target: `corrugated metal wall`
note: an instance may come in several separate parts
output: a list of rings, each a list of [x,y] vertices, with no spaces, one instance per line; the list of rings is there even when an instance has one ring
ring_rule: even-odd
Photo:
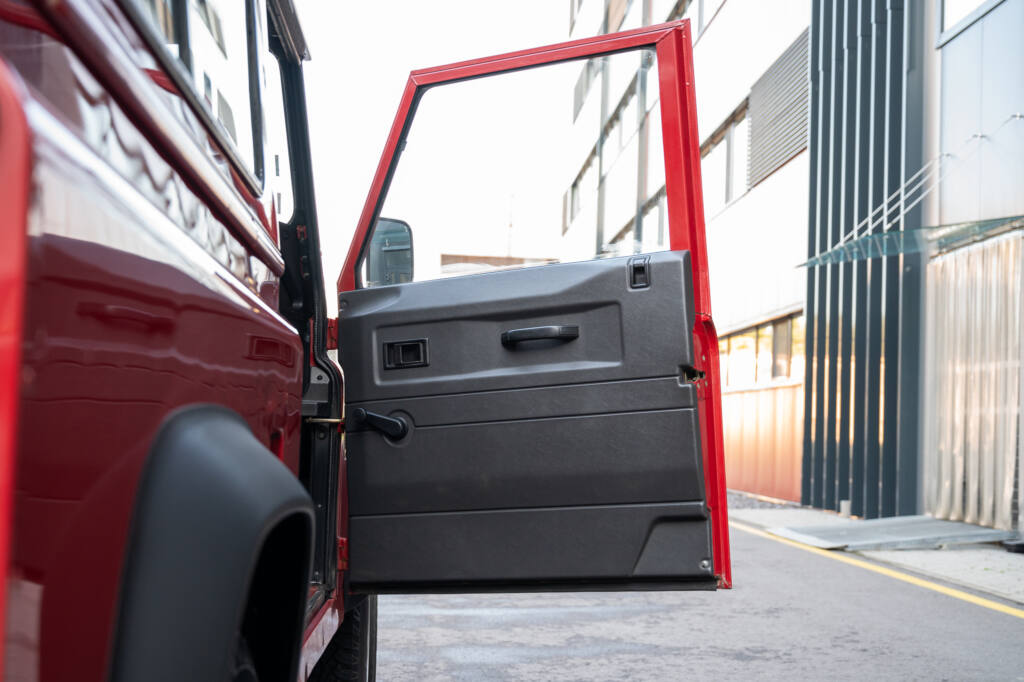
[[[802,411],[804,404],[802,383],[788,383],[764,388],[723,392],[722,399],[724,422],[724,441],[726,456],[726,478],[731,488],[794,501],[800,501],[800,463]]]
[[[1020,482],[1018,425],[1020,405],[1022,279],[1023,275],[1024,239],[1019,231],[935,257],[928,266],[929,379],[925,467],[926,510],[937,517],[1014,530],[1019,524],[1014,493]]]
[[[870,518],[917,512],[917,446],[920,340],[921,259],[917,254],[820,266],[809,269],[807,291],[807,360],[801,500],[806,504],[837,510],[841,500],[850,500],[852,514]],[[905,59],[905,45],[922,40],[923,20],[905,17],[903,0],[813,0],[810,34],[810,156],[809,259],[831,249],[921,166],[920,112],[921,66]],[[911,211],[895,224],[879,226],[875,231],[915,228],[921,224],[918,211]],[[921,13],[923,3],[909,3],[906,11]]]

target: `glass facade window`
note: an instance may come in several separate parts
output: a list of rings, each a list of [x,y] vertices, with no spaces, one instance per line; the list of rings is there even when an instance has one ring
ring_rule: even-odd
[[[805,370],[805,319],[803,314],[792,317],[792,334],[791,353],[790,372],[789,376],[792,378],[803,378]]]
[[[650,223],[652,237],[667,236],[659,200],[664,178],[654,187],[644,178],[648,167],[664,166],[664,154],[659,135],[656,147],[639,130],[642,117],[657,100],[658,80],[648,75],[643,89],[643,69],[657,69],[651,48],[619,52],[588,61],[601,67],[595,81],[577,118],[567,105],[586,63],[574,60],[447,84],[425,91],[410,125],[386,195],[382,199],[381,217],[406,222],[416,236],[414,281],[507,269],[664,249],[668,244],[652,244],[642,230]],[[589,119],[590,107],[601,102],[597,118]],[[452,213],[450,206],[459,205],[462,210]],[[363,276],[365,285],[377,281]],[[589,138],[587,148],[578,143]]]
[[[137,0],[137,4],[151,20],[165,41],[167,48],[174,56],[180,59],[179,48],[180,37],[176,26],[173,0]]]
[[[721,369],[723,385],[730,388],[741,389],[769,385],[775,382],[803,379],[804,367],[804,319],[802,314],[778,319],[759,326],[721,337],[719,343]]]
[[[254,110],[251,95],[250,63],[249,59],[250,47],[246,3],[235,0],[194,0],[188,4],[190,8],[188,25],[191,68],[196,89],[204,94],[203,99],[217,122],[230,138],[244,163],[251,169],[255,169]],[[211,84],[206,95],[206,83]]]
[[[727,386],[729,383],[728,375],[730,342],[728,337],[719,338],[719,354],[721,381],[723,386]]]
[[[793,323],[791,318],[773,323],[772,353],[773,357],[771,378],[785,378],[790,376],[790,369],[792,349]]]
[[[748,120],[744,114],[738,119],[724,126],[724,132],[717,133],[718,139],[704,149],[701,163],[705,218],[712,218],[729,203],[742,196],[748,189],[749,141],[749,129]]]
[[[668,240],[666,233],[667,226],[666,201],[664,191],[660,193],[647,202],[641,224],[641,237],[637,246],[638,252],[650,252],[666,248]]]
[[[705,216],[709,218],[717,214],[725,205],[727,201],[727,178],[728,156],[727,144],[720,142],[713,147],[701,160],[701,169]]]
[[[943,0],[942,5],[942,30],[947,31],[953,28],[972,13],[976,9],[984,3],[980,0]]]
[[[702,16],[701,27],[702,32],[706,28],[713,19],[715,14],[723,3],[725,0],[700,0],[703,4],[701,14]]]
[[[651,11],[652,23],[656,24],[673,20],[672,13],[675,9],[677,4],[677,0],[651,0]]]
[[[251,0],[192,0],[186,3],[175,0],[134,0],[134,4],[150,21],[170,54],[177,58],[191,75],[193,89],[244,165],[257,176],[263,176],[261,140],[262,113],[253,93],[259,90],[255,54],[257,49],[255,38],[261,32],[252,23],[262,21],[252,10]]]
[[[580,8],[582,4],[582,0],[569,0],[570,10],[570,33],[576,21]]]
[[[756,383],[756,366],[757,362],[756,343],[756,330],[750,330],[729,336],[729,357],[728,376],[729,386],[748,386]]]
[[[773,324],[769,324],[761,326],[757,330],[757,338],[756,377],[756,382],[760,384],[769,382],[772,378],[773,366]]]
[[[606,5],[607,27],[607,32],[612,33],[619,31],[626,13],[631,0],[607,0]]]
[[[653,193],[665,187],[665,166],[663,153],[647,153],[647,167],[646,174],[647,188]],[[663,144],[661,115],[659,103],[656,101],[648,110],[646,122],[648,145],[648,150],[663,150]]]
[[[570,189],[570,225],[580,213],[585,203],[589,201],[596,202],[597,190],[597,183],[596,156],[592,154]]]
[[[643,23],[643,10],[644,0],[629,0],[629,5],[624,18],[618,29],[620,31],[632,30],[641,27]]]
[[[638,152],[635,134],[618,154],[605,174],[604,185],[604,218],[605,234],[612,239],[624,229],[631,229],[637,213],[637,190]]]
[[[574,120],[578,117],[587,99],[593,83],[600,71],[600,59],[590,59],[585,62],[574,87],[574,103],[573,116]]]
[[[620,146],[625,147],[637,133],[638,129],[637,98],[634,91],[629,94],[620,111]]]
[[[729,137],[729,184],[727,201],[732,201],[743,195],[747,189],[748,165],[748,119],[744,116],[732,125]]]
[[[603,98],[591,95],[573,124],[572,138],[591,142],[587,150],[573,148],[568,151],[569,157],[582,158],[585,150],[590,155],[586,163],[592,170],[600,189],[592,193],[584,191],[583,170],[574,181],[579,204],[573,208],[579,216],[567,228],[563,242],[563,250],[578,258],[585,250],[603,257],[667,249],[667,230],[663,204],[659,199],[664,193],[665,175],[657,75],[657,62],[653,49],[612,55],[591,61],[602,65],[591,92],[608,91],[604,109],[592,120],[586,120],[588,110]],[[605,121],[595,142],[593,123],[602,119]]]
[[[271,181],[274,192],[277,219],[282,222],[288,222],[292,216],[294,205],[294,199],[289,152],[288,148],[281,76],[279,65],[276,58],[268,52],[262,61],[263,75],[263,89],[265,101],[264,140],[272,165],[270,169]]]
[[[690,20],[691,30],[691,40],[695,43],[701,31],[700,18],[700,0],[688,0],[684,11],[680,18]]]

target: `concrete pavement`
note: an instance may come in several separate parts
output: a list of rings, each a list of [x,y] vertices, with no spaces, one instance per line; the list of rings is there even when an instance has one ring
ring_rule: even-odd
[[[873,561],[985,595],[1012,602],[1024,607],[1024,555],[1007,552],[1001,545],[988,543],[949,546],[938,549],[871,550],[848,553]],[[765,529],[787,526],[804,526],[851,523],[851,521],[831,512],[788,505],[761,504],[757,509],[745,503],[744,497],[733,493],[730,497],[730,503],[735,502],[740,508],[731,509],[731,519]]]
[[[714,593],[616,593],[381,597],[378,652],[378,680],[464,680],[919,679],[936,680],[995,679],[1024,680],[1024,620],[913,585],[735,528],[732,537],[736,589]]]

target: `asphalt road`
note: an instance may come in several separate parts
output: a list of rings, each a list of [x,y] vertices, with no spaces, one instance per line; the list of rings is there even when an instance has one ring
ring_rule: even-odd
[[[615,593],[380,597],[377,679],[383,682],[411,680],[580,680],[799,679],[1024,680],[1024,620],[735,529],[732,533],[735,589],[713,593]]]

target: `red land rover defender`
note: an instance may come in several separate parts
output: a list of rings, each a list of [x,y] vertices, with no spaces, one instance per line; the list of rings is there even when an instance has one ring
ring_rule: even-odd
[[[730,585],[716,338],[710,315],[689,25],[683,21],[412,73],[339,278],[337,322],[328,319],[319,235],[340,226],[317,224],[302,67],[309,54],[291,0],[0,0],[0,545],[4,607],[3,663],[5,679],[42,682],[85,681],[364,679],[373,677],[376,594],[391,593],[711,589]],[[405,184],[395,208],[422,200],[456,224],[475,219],[456,170],[487,180],[490,168],[459,168],[444,151],[456,142],[417,136],[418,111],[451,134],[453,119],[424,113],[435,92],[481,82],[500,97],[502,82],[562,64],[577,73],[621,55],[638,58],[629,87],[645,96],[646,134],[664,149],[663,250],[455,277],[414,276],[413,232],[427,224],[384,205]],[[470,119],[478,148],[508,139],[478,117]],[[410,179],[425,170],[441,183],[428,191]],[[417,247],[437,261],[432,238],[417,231]]]

